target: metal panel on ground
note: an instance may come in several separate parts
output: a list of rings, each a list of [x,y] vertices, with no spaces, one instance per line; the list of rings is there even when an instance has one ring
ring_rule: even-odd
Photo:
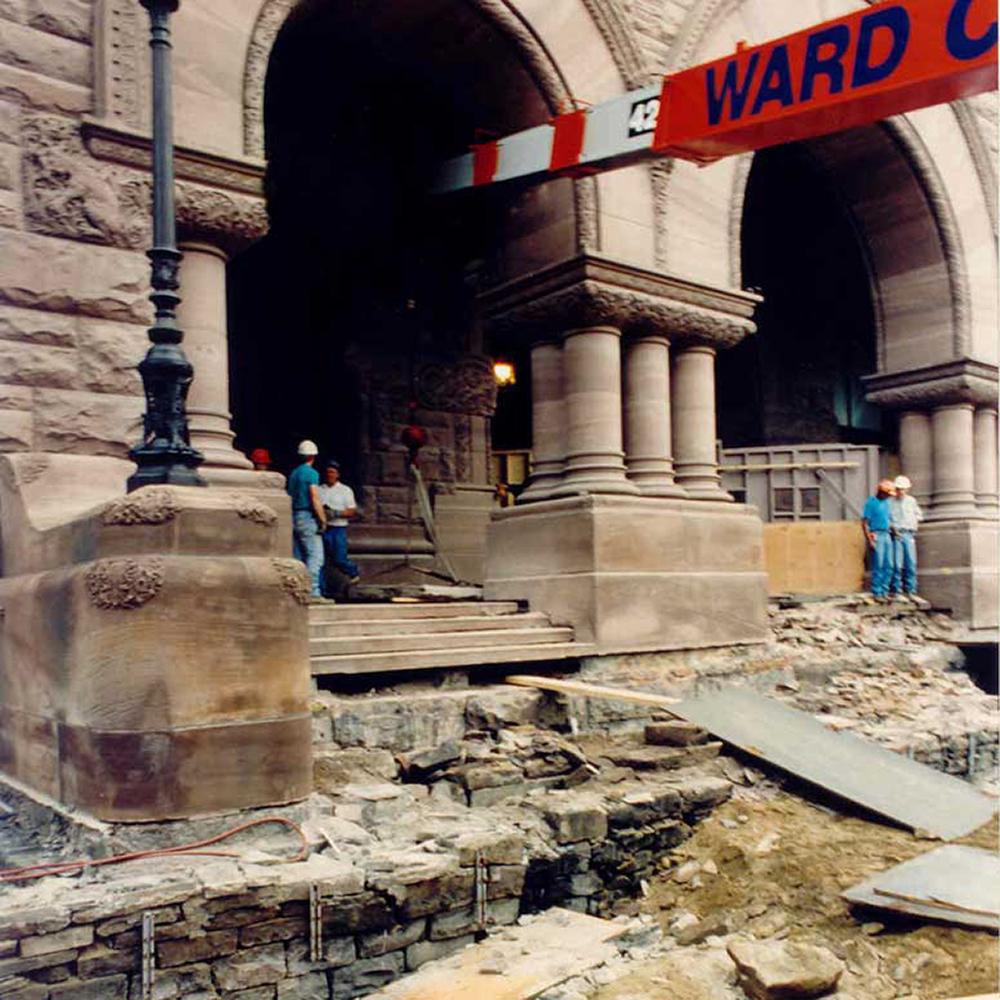
[[[972,927],[1000,929],[1000,859],[996,854],[978,848],[960,845],[945,845],[930,852],[900,864],[846,890],[842,896],[851,903],[935,919]]]
[[[731,688],[671,705],[670,712],[697,724],[729,744],[904,826],[947,840],[963,836],[985,824],[997,811],[998,803],[969,784],[848,733],[833,733],[810,715],[740,688]]]

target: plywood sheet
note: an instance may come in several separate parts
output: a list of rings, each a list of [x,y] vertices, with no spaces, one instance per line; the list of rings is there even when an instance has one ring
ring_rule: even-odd
[[[946,845],[894,867],[848,889],[841,895],[851,903],[919,916],[966,926],[1000,930],[1000,857],[986,850],[962,845]]]
[[[766,523],[763,528],[764,557],[770,594],[827,594],[854,593],[864,588],[865,538],[858,522],[801,521],[793,523]]]
[[[671,705],[670,712],[697,724],[729,744],[888,819],[947,841],[963,836],[985,824],[997,811],[998,801],[976,790],[972,785],[845,732],[833,733],[810,715],[744,689],[730,688]]]
[[[371,995],[369,1000],[530,1000],[554,986],[614,957],[618,949],[610,942],[626,931],[623,925],[562,909],[551,909],[526,925],[500,929],[489,938],[454,955],[433,963]]]

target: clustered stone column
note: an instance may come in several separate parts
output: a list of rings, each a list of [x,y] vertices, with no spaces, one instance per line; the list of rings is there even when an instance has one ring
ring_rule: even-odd
[[[998,481],[997,366],[969,359],[960,359],[916,372],[887,373],[868,377],[868,400],[884,407],[899,410],[899,451],[902,471],[913,481],[913,492],[929,521],[996,519],[1000,505]]]
[[[975,407],[970,403],[957,403],[938,407],[931,415],[934,462],[934,488],[933,508],[936,519],[969,517],[975,515],[973,417]]]
[[[995,406],[981,406],[976,409],[974,417],[974,452],[975,456],[974,477],[975,497],[977,508],[996,518],[1000,502],[998,479],[998,412]]]
[[[716,452],[715,360],[715,351],[712,347],[697,345],[686,347],[675,354],[672,373],[674,456],[677,482],[689,496],[707,499],[732,499],[721,489]]]
[[[899,423],[899,438],[900,458],[903,470],[913,483],[912,494],[924,510],[928,512],[933,499],[933,441],[930,415],[913,409],[901,413]]]
[[[531,338],[533,440],[532,475],[520,498],[521,503],[589,493],[732,500],[721,488],[717,463],[714,370],[715,347],[733,345],[754,328],[751,318],[758,296],[710,288],[586,254],[487,291],[479,299],[485,321],[504,335]]]
[[[643,494],[658,496],[685,496],[684,490],[675,483],[672,446],[670,366],[670,342],[665,336],[645,335],[631,340],[626,346],[624,387],[625,399],[625,445],[627,474]]]
[[[571,330],[565,334],[563,348],[566,427],[566,461],[562,493],[639,493],[638,487],[626,478],[623,445],[621,387],[620,331],[609,325]]]
[[[532,401],[532,470],[530,483],[522,494],[521,501],[546,499],[561,485],[565,468],[566,442],[565,411],[562,344],[557,338],[537,341],[531,351]]]
[[[179,320],[185,332],[185,345],[195,373],[188,396],[187,407],[191,444],[205,455],[205,467],[251,468],[251,463],[234,448],[229,405],[229,391],[226,301],[226,253],[211,244],[191,241],[182,244],[181,283],[183,298],[178,309]]]

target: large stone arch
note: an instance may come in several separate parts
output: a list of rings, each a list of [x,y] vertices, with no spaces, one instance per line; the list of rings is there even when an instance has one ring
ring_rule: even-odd
[[[841,194],[866,246],[879,327],[879,368],[893,370],[924,366],[967,355],[994,361],[996,311],[993,292],[996,279],[993,199],[987,195],[985,143],[977,123],[964,105],[928,108],[838,137],[826,137],[810,144],[826,169],[850,188],[847,146],[867,137],[870,155],[880,149],[881,196],[871,196],[879,177],[870,177],[866,199],[845,189]],[[658,231],[663,266],[697,280],[733,286],[741,285],[740,232],[743,204],[752,156],[726,159],[704,169],[676,161],[662,185]],[[856,9],[864,0],[839,0],[833,4],[812,0],[794,5],[775,5],[762,0],[705,0],[689,13],[671,53],[673,67],[695,64],[733,51],[737,41],[758,43]],[[924,256],[912,269],[909,287],[899,278],[898,263],[907,248],[901,217],[914,219],[924,242]]]

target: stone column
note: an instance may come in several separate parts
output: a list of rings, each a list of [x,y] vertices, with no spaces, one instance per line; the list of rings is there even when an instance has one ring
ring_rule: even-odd
[[[980,510],[992,513],[995,517],[998,507],[998,428],[998,413],[996,408],[985,406],[976,408],[974,416],[974,487],[976,504]]]
[[[974,407],[970,402],[936,407],[932,416],[934,467],[934,518],[939,520],[975,516],[973,424]]]
[[[934,491],[933,476],[933,438],[930,415],[920,411],[905,411],[900,414],[899,423],[899,441],[902,472],[910,478],[913,484],[912,494],[919,502],[925,513],[929,513]]]
[[[657,496],[684,496],[684,490],[677,485],[674,478],[671,437],[669,340],[660,336],[645,336],[626,343],[624,390],[624,433],[627,474],[643,494]]]
[[[226,311],[226,255],[216,247],[203,242],[187,242],[180,245],[183,256],[180,277],[183,298],[178,310],[179,323],[185,334],[185,349],[195,373],[187,401],[191,444],[205,455],[205,467],[251,468],[251,462],[232,445],[234,435],[230,426],[228,379],[228,345]]]
[[[626,479],[622,441],[620,331],[612,327],[600,326],[573,330],[564,335],[563,351],[566,425],[566,467],[562,485],[558,490],[560,495],[579,493],[639,493],[638,487]]]
[[[706,346],[685,347],[675,354],[672,368],[671,385],[672,419],[676,481],[690,497],[703,499],[732,500],[721,488],[716,455],[716,418],[714,364],[715,350]]]
[[[532,388],[532,470],[529,484],[519,498],[520,502],[547,498],[562,482],[566,459],[566,415],[564,393],[563,350],[560,342],[551,340],[538,341],[533,347],[531,356]]]

